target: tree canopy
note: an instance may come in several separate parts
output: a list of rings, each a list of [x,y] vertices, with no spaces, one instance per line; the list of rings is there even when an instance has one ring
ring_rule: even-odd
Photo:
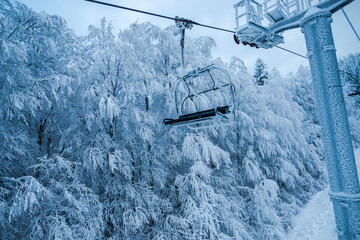
[[[234,57],[229,64],[211,57],[211,51],[216,45],[210,37],[186,38],[187,71],[213,63],[228,71],[235,86],[235,121],[232,125],[193,131],[183,127],[177,128],[164,127],[162,119],[176,115],[174,92],[176,81],[184,72],[180,67],[179,39],[173,34],[175,26],[162,29],[149,23],[136,23],[116,34],[107,19],[101,19],[98,26],[89,26],[88,36],[82,37],[75,36],[61,17],[34,12],[22,4],[6,0],[0,0],[0,166],[0,239],[250,239],[284,239],[286,231],[292,224],[292,218],[309,198],[326,184],[320,139],[309,69],[301,66],[297,73],[286,77],[270,72],[265,84],[256,85],[241,59]],[[354,111],[354,119],[359,119]]]

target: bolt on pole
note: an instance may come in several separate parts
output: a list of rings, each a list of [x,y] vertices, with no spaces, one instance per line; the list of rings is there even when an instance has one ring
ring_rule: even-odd
[[[351,240],[360,239],[360,189],[351,139],[344,98],[341,85],[336,54],[331,27],[331,13],[317,8],[310,9],[301,22],[300,26],[305,36],[306,43],[313,81],[314,91],[316,99],[318,115],[321,125],[321,133],[324,146],[324,153],[327,165],[330,184],[330,196],[333,202],[338,236],[338,240]]]

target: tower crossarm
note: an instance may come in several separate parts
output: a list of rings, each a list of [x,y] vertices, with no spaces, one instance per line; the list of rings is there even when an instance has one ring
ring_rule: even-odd
[[[299,27],[302,20],[309,15],[316,13],[316,11],[326,11],[332,14],[338,10],[355,0],[263,0],[262,4],[258,3],[257,0],[242,0],[234,5],[235,10],[236,30],[234,38],[237,43],[241,43],[244,45],[248,45],[259,48],[271,48],[283,42],[282,32]]]
[[[277,33],[283,32],[287,30],[296,28],[300,27],[300,23],[303,18],[304,18],[306,14],[308,9],[307,9],[295,15],[289,17],[283,20],[270,25],[268,28],[270,32]],[[343,7],[355,0],[329,0],[327,1],[323,1],[318,3],[311,6],[309,7],[315,7],[323,11],[328,11],[332,13],[332,14],[339,10]]]

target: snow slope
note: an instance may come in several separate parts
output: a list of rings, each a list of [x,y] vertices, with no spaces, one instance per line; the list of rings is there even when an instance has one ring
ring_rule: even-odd
[[[337,240],[337,235],[335,229],[335,221],[332,203],[329,198],[328,192],[330,191],[328,186],[325,190],[318,193],[309,201],[295,219],[294,223],[294,227],[289,233],[286,239],[291,240]],[[360,148],[355,150],[355,155],[357,166],[358,174],[360,177]]]
[[[326,188],[325,190],[318,193],[314,196],[302,210],[296,218],[294,223],[294,227],[286,239],[293,240],[337,240],[337,236],[335,230],[335,222],[334,215],[331,202],[328,194],[329,188]]]

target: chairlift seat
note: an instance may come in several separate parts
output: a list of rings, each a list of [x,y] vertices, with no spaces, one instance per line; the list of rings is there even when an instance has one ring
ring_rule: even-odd
[[[206,120],[210,120],[220,115],[221,116],[230,113],[229,106],[221,106],[223,107],[219,107],[207,110],[189,114],[179,116],[179,118],[177,119],[164,119],[163,121],[165,125],[178,125],[204,121]]]
[[[174,91],[175,95],[174,99],[177,113],[176,118],[167,118],[163,120],[165,125],[176,126],[186,125],[189,129],[198,129],[210,127],[211,125],[223,126],[234,121],[235,115],[234,107],[235,103],[234,93],[235,87],[232,83],[229,74],[222,68],[212,64],[206,67],[194,69],[182,77],[179,77]]]

